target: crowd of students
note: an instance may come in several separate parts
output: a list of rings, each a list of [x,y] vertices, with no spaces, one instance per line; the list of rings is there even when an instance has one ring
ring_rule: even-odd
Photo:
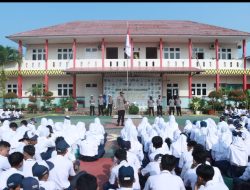
[[[5,109],[4,111],[4,109],[0,109],[0,121],[2,122],[6,120],[12,121],[13,120],[19,119],[23,117],[23,115],[22,111],[18,109],[16,110]]]
[[[177,190],[189,189],[196,190],[209,190],[213,189],[228,190],[222,177],[228,177],[233,179],[235,190],[249,189],[250,167],[248,160],[250,153],[250,118],[247,112],[235,109],[231,112],[225,111],[224,115],[220,117],[220,122],[216,123],[212,118],[200,121],[194,121],[186,120],[184,128],[182,132],[172,114],[167,122],[161,117],[156,117],[153,124],[149,123],[148,119],[144,117],[137,128],[129,117],[125,122],[125,126],[121,130],[120,135],[117,139],[118,149],[114,151],[113,164],[110,170],[109,180],[103,186],[104,190],[110,189],[127,190],[131,189],[158,190],[166,189]],[[60,190],[64,189],[83,190],[97,190],[97,185],[96,177],[85,172],[79,172],[79,161],[76,156],[81,160],[89,162],[95,161],[104,155],[107,135],[98,117],[89,126],[89,130],[86,130],[84,122],[79,122],[75,125],[71,124],[70,117],[66,116],[63,122],[54,122],[50,119],[42,118],[40,126],[36,127],[34,118],[29,121],[23,120],[19,127],[15,122],[5,121],[0,128],[0,189],[11,189],[15,190],[22,189],[37,189]]]
[[[22,120],[19,127],[16,123],[5,120],[0,128],[0,190],[6,189],[17,190],[21,188],[25,190],[40,189],[52,190],[73,189],[81,190],[97,188],[96,177],[84,172],[77,173],[79,172],[80,161],[75,157],[79,156],[79,159],[86,161],[94,161],[103,156],[105,152],[104,149],[106,141],[106,135],[104,128],[100,122],[99,118],[95,118],[94,122],[89,125],[89,130],[86,130],[84,122],[79,122],[75,125],[71,124],[70,116],[66,116],[63,122],[58,122],[54,123],[52,119],[41,118],[41,124],[36,128],[34,118],[28,121]],[[26,185],[27,181],[33,181],[33,182]],[[84,180],[87,182],[83,185]],[[88,182],[94,182],[94,184]]]

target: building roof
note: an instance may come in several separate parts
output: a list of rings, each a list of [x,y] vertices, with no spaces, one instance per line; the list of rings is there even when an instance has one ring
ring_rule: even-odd
[[[101,21],[82,21],[70,22],[47,27],[14,34],[6,37],[11,39],[21,37],[32,37],[67,36],[87,36],[91,35],[95,36],[118,35],[122,35],[126,34],[127,30],[127,23],[128,23],[130,34],[135,36],[138,35],[172,35],[195,36],[246,36],[250,37],[250,33],[216,26],[189,21],[171,20],[135,20],[131,21],[121,20],[103,20]]]

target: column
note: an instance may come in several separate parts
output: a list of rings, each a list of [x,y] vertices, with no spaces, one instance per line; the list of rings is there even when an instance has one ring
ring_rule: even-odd
[[[162,70],[163,56],[163,42],[161,38],[160,40],[160,67]]]
[[[48,90],[48,79],[49,81],[48,76],[48,72],[47,74],[48,70],[48,41],[46,38],[45,45],[45,73],[44,80],[45,88],[45,92],[49,91]]]
[[[73,49],[72,47],[73,51],[73,67],[75,70],[76,66],[76,50],[77,52],[76,43],[76,39],[74,39],[73,44]],[[73,74],[73,95],[72,93],[73,98],[76,98],[76,74]]]
[[[134,50],[134,46],[133,39],[131,39],[131,55],[130,60],[131,64],[131,68],[133,68],[133,56],[134,58],[133,54]]]
[[[21,68],[21,64],[22,63],[18,64],[18,98],[22,98],[22,81]],[[22,47],[22,42],[23,41],[19,40],[19,44],[18,51],[21,58],[21,60],[23,56],[22,55],[23,50]]]
[[[189,55],[188,53],[189,57],[189,69],[191,69],[192,65],[192,42],[190,38],[188,41],[188,51]],[[192,97],[192,76],[191,71],[188,76],[188,96],[190,100]]]
[[[246,69],[246,40],[244,39],[242,43],[243,43],[243,55],[244,67],[243,82],[243,90],[245,91],[247,88],[247,84]]]
[[[102,69],[104,69],[104,64],[105,52],[105,48],[104,39],[102,39],[102,46],[101,44],[102,50]]]
[[[218,91],[220,87],[220,82],[219,67],[219,60],[218,53],[219,49],[218,40],[217,38],[215,41],[215,47],[216,61],[216,91]]]

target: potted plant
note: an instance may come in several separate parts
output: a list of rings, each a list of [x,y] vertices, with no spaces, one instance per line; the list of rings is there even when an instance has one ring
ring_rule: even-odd
[[[194,114],[199,115],[201,111],[201,98],[197,97],[193,97],[190,103],[190,109],[193,110]]]
[[[208,114],[211,115],[215,115],[215,111],[217,111],[221,109],[220,106],[221,108],[221,103],[219,101],[223,98],[223,94],[222,90],[217,90],[219,91],[213,90],[215,91],[211,91],[208,96],[210,99],[209,104],[213,105],[212,106],[212,109],[208,110]]]

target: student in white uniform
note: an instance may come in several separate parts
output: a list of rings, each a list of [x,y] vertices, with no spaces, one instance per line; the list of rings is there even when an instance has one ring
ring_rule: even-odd
[[[161,161],[161,173],[158,175],[154,175],[149,177],[145,185],[144,190],[166,190],[167,187],[167,189],[176,190],[185,190],[185,188],[183,182],[180,177],[173,174],[172,173],[175,167],[176,163],[176,159],[174,156],[170,155],[163,155]]]
[[[54,164],[52,162],[46,161],[39,161],[41,162],[37,162],[33,165],[32,170],[33,176],[38,178],[40,187],[42,187],[47,190],[57,190],[56,187],[55,183],[53,181],[49,181],[48,179],[49,177],[49,173],[52,168],[53,170]]]
[[[127,161],[127,154],[126,150],[122,149],[117,149],[114,156],[114,163],[112,168],[111,169],[110,175],[109,182],[104,185],[103,188],[104,190],[108,190],[109,188],[114,189],[118,187],[117,185],[118,181],[118,176],[119,168],[123,166],[130,166],[128,162]],[[133,185],[133,189],[135,190],[139,190],[140,188],[138,173],[134,172],[135,183],[134,181]]]
[[[125,167],[126,166],[123,166],[119,168],[118,175],[118,186],[120,187],[116,189],[119,190],[133,190],[133,184],[135,180],[134,177],[134,171],[133,167],[129,166]]]
[[[212,166],[204,164],[203,164],[199,166],[198,166],[196,170],[197,177],[197,181],[195,185],[195,190],[201,189],[204,190],[228,190],[228,188],[224,183],[218,182],[213,180],[213,178],[215,174],[214,168]],[[204,187],[201,187],[202,186]]]
[[[80,160],[89,162],[98,160],[98,147],[99,145],[94,136],[88,135],[86,139],[80,142],[79,147],[79,154],[80,152],[79,158]]]
[[[11,175],[7,180],[7,187],[3,190],[20,190],[22,186],[22,181],[23,183],[24,176],[18,173],[15,173]]]
[[[10,163],[9,165],[8,157],[10,149],[10,144],[8,142],[4,141],[0,141],[0,176],[2,172],[7,170],[11,168]]]
[[[36,161],[34,158],[35,152],[35,147],[32,145],[28,145],[24,146],[23,150],[24,160],[23,167],[23,171],[24,177],[33,177],[32,170],[33,165],[37,162]]]
[[[186,172],[190,167],[191,169],[191,166],[193,162],[193,158],[192,154],[194,146],[197,144],[195,141],[189,141],[187,144],[187,152],[183,152],[181,155],[179,162],[178,167],[181,171],[181,175],[180,173],[181,178],[183,178]]]
[[[22,184],[23,190],[47,190],[44,188],[39,186],[39,182],[36,178],[32,177],[27,177],[23,179]]]
[[[50,171],[49,180],[54,181],[57,189],[67,189],[70,187],[70,183],[69,181],[74,175],[75,177],[75,172],[74,170],[73,163],[67,158],[65,156],[68,150],[69,146],[65,140],[63,139],[60,140],[60,141],[56,143],[56,147],[57,155],[48,160],[54,164],[54,168]]]
[[[5,188],[7,185],[7,180],[11,175],[15,173],[19,173],[19,174],[23,175],[22,170],[23,163],[23,159],[24,157],[22,153],[18,152],[14,152],[8,156],[8,160],[11,166],[11,168],[7,169],[8,170],[2,172],[0,175],[0,188],[1,190]]]
[[[27,120],[22,120],[20,124],[21,124],[21,126],[17,128],[17,133],[21,136],[22,136],[26,133],[25,132],[29,130],[28,126],[27,128],[28,123]]]
[[[17,134],[16,129],[17,131],[18,126],[15,122],[11,122],[9,125],[9,130],[6,130],[2,132],[1,137],[2,135],[2,140],[5,141],[9,142],[13,141],[13,137],[14,139]]]
[[[247,148],[242,138],[242,132],[240,131],[233,131],[233,141],[229,148],[229,159],[231,166],[231,177],[238,177],[242,175],[244,171],[247,166],[248,162],[248,157]]]
[[[159,154],[163,154],[163,155],[168,153],[164,147],[162,147],[163,143],[163,141],[161,137],[160,136],[156,136],[154,137],[153,137],[152,141],[153,147],[156,149],[150,154],[149,155],[149,160],[152,161],[153,161],[156,155]]]
[[[92,175],[87,173],[82,173],[84,174],[80,175],[76,181],[76,183],[74,189],[75,190],[97,190],[98,185],[97,184],[97,179],[96,177]]]

